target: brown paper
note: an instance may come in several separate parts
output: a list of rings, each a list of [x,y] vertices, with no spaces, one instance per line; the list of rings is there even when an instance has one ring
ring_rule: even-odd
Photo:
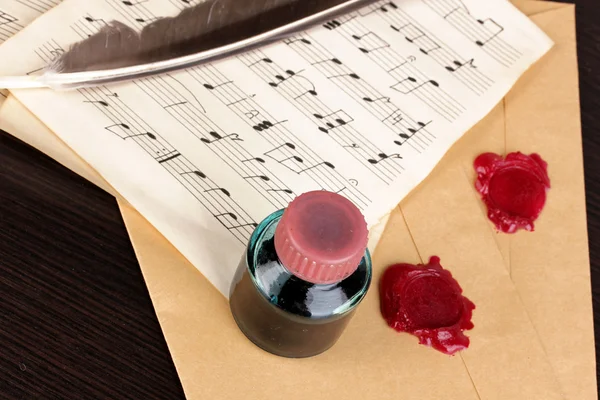
[[[498,246],[507,268],[540,338],[563,390],[570,399],[597,399],[592,302],[590,298],[591,289],[586,221],[585,198],[579,102],[574,6],[555,3],[527,2],[521,8],[536,14],[532,19],[556,42],[556,46],[543,61],[527,72],[495,111],[499,117],[486,119],[494,121],[487,126],[480,124],[449,152],[447,159],[450,164],[461,162],[469,182],[473,182],[475,174],[471,164],[474,157],[483,151],[492,151],[502,154],[513,151],[528,153],[537,152],[548,162],[552,188],[549,193],[547,205],[536,225],[535,232],[520,232],[515,235],[497,234],[489,222],[490,231]],[[542,6],[548,4],[548,9],[544,12]],[[478,202],[484,214],[486,209]],[[502,122],[501,113],[506,116]]]
[[[391,215],[375,256],[375,284],[342,339],[327,353],[309,360],[289,360],[271,356],[254,347],[240,334],[230,316],[226,301],[169,243],[136,212],[121,202],[122,211],[160,322],[188,398],[280,398],[331,397],[393,399],[547,399],[560,398],[561,391],[567,399],[596,399],[593,333],[586,231],[573,17],[573,7],[539,2],[518,2],[521,9],[540,14],[532,18],[556,43],[556,47],[521,80],[504,102],[453,147],[429,178],[402,203]],[[385,266],[397,261],[418,262],[434,254],[441,256],[442,264],[456,276],[468,296],[478,305],[474,317],[476,328],[468,333],[473,342],[470,349],[452,358],[418,345],[414,337],[398,334],[386,327],[378,313],[377,280]],[[473,188],[472,158],[481,151],[496,151],[502,153],[506,150],[538,151],[549,163],[553,187],[535,232],[508,236],[495,233]],[[92,169],[67,151],[54,151],[60,144],[43,141],[42,134],[56,138],[24,114],[17,101],[12,98],[0,113],[2,127],[12,132],[42,132],[24,139],[87,178],[111,191]],[[567,210],[573,218],[558,220]],[[554,77],[560,73],[560,84]]]

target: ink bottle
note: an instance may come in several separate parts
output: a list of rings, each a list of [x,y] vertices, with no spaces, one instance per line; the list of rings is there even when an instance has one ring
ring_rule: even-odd
[[[234,277],[230,290],[230,308],[237,325],[247,338],[260,348],[275,355],[292,358],[312,357],[326,351],[337,342],[371,285],[371,258],[367,248],[368,232],[364,217],[354,204],[341,195],[325,191],[314,191],[300,195],[291,202],[286,209],[276,211],[263,220],[254,231]]]

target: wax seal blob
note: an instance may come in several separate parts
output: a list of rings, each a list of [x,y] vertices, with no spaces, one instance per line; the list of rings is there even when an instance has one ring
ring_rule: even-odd
[[[507,233],[513,233],[521,229],[529,231],[534,231],[534,222],[539,216],[545,204],[547,191],[550,187],[550,182],[547,172],[547,164],[538,154],[525,155],[519,152],[507,154],[504,159],[499,155],[491,153],[484,153],[477,157],[473,165],[478,175],[475,186],[487,208],[489,218],[495,225],[498,230]]]
[[[433,256],[426,265],[421,264],[415,265],[402,263],[389,266],[384,273],[380,282],[380,290],[381,312],[388,325],[399,332],[406,332],[414,335],[419,338],[419,344],[430,346],[437,350],[450,355],[467,348],[470,342],[464,331],[474,328],[471,318],[475,305],[462,294],[462,288],[449,272],[441,266],[439,257]]]

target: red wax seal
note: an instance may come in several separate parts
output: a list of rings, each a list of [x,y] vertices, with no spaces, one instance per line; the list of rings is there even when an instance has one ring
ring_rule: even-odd
[[[475,306],[469,299],[462,295],[462,289],[450,273],[441,266],[439,257],[433,256],[426,265],[396,264],[387,268],[382,277],[380,284],[380,291],[381,311],[389,326],[400,332],[405,332],[418,336],[420,344],[430,346],[439,351],[450,355],[467,348],[470,342],[468,337],[462,331],[474,328],[471,318]]]
[[[520,229],[534,231],[534,223],[543,209],[546,199],[546,193],[550,186],[550,182],[547,172],[547,164],[538,154],[525,155],[519,152],[508,154],[505,158],[493,153],[484,153],[477,157],[473,165],[478,175],[475,186],[487,207],[489,219],[493,222],[498,230],[507,233],[513,233]]]

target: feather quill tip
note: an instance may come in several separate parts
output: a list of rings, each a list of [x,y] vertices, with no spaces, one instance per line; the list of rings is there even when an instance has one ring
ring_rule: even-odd
[[[25,89],[46,88],[50,87],[45,81],[44,75],[34,75],[30,76],[26,75],[24,76],[0,76],[0,89],[12,90]]]

